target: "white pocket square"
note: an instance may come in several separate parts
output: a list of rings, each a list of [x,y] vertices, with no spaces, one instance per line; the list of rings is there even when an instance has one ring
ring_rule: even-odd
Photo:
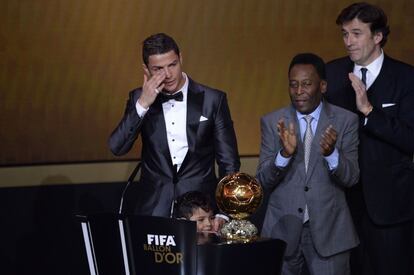
[[[390,107],[396,105],[396,103],[383,103],[382,106],[382,108]]]
[[[200,122],[205,121],[207,121],[209,119],[203,116],[200,116],[200,121],[199,119]]]

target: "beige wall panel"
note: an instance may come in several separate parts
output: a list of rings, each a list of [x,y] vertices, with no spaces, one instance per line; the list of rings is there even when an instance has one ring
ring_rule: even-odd
[[[137,161],[118,161],[114,162],[79,164],[51,165],[21,166],[23,167],[0,167],[0,188],[15,187],[40,186],[81,184],[96,183],[104,184],[107,183],[122,182],[126,183],[131,173],[137,165]],[[240,171],[247,173],[254,176],[256,173],[256,169],[258,161],[258,157],[241,157],[241,167]],[[135,180],[139,178],[138,174]]]
[[[334,23],[337,13],[351,1],[262,0],[258,1],[248,0],[129,0],[118,1],[108,0],[7,0],[0,2],[0,165],[9,165],[43,163],[64,163],[120,159],[112,156],[107,147],[107,138],[122,115],[128,91],[141,84],[142,78],[140,49],[142,40],[152,33],[167,32],[177,39],[183,53],[185,71],[196,80],[227,92],[239,143],[239,150],[242,155],[258,155],[260,143],[259,119],[261,115],[289,103],[287,92],[287,67],[292,56],[299,52],[315,52],[327,60],[344,55],[339,28]],[[387,53],[414,65],[414,43],[413,38],[414,0],[372,1],[381,5],[387,12],[390,18],[391,32],[390,40],[386,47]],[[138,158],[140,149],[138,144],[125,158]]]

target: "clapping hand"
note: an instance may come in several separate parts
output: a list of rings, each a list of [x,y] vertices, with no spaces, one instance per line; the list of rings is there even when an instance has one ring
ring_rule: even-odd
[[[331,155],[335,148],[335,146],[337,139],[337,133],[335,129],[334,129],[332,125],[329,125],[325,131],[322,135],[320,143],[321,151],[323,156],[327,156]]]
[[[366,116],[371,112],[373,107],[372,106],[368,99],[365,85],[363,83],[354,73],[349,73],[349,78],[351,81],[351,83],[356,95],[356,105],[359,111],[365,115]]]
[[[281,155],[286,158],[291,156],[295,153],[297,146],[297,140],[294,125],[291,121],[289,124],[287,129],[286,127],[283,118],[282,118],[278,121],[277,126],[278,134],[280,138],[280,140],[282,147]]]

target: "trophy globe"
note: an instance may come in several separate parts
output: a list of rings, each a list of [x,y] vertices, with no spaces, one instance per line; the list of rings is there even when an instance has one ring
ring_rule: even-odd
[[[217,204],[220,210],[232,218],[230,222],[226,223],[221,230],[221,236],[229,241],[240,242],[248,242],[257,238],[258,229],[250,222],[251,221],[245,220],[258,209],[262,202],[263,198],[263,190],[259,182],[253,177],[245,173],[238,172],[233,174],[228,175],[221,179],[216,188],[216,198]]]

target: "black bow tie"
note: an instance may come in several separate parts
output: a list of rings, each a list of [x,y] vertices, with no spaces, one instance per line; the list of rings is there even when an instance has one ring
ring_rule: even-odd
[[[177,101],[183,101],[183,94],[181,91],[174,94],[172,94],[160,93],[158,96],[160,99],[162,103],[163,103],[169,100],[173,99]]]

